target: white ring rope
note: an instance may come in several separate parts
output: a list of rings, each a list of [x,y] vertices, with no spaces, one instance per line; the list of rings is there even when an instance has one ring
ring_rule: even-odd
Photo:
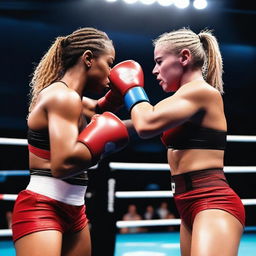
[[[110,161],[109,166],[112,170],[122,170],[149,171],[170,171],[170,167],[168,164],[162,163],[135,163],[115,162],[111,162]],[[227,173],[256,173],[256,166],[225,166],[224,168],[224,172]]]
[[[115,197],[118,198],[169,198],[173,197],[173,193],[170,191],[116,191],[115,193]]]
[[[134,170],[138,171],[142,170],[145,171],[170,171],[170,168],[168,164],[152,163],[132,163],[110,162],[109,165],[112,170]],[[224,167],[224,172],[227,173],[256,173],[256,166],[228,166]],[[28,170],[0,170],[0,176],[27,176],[30,174]],[[89,168],[90,169],[97,169],[99,165],[96,165]]]
[[[10,176],[28,176],[30,174],[29,170],[0,170],[0,176],[5,176],[3,177]]]
[[[256,171],[256,166],[227,166],[225,167],[224,168],[224,172],[227,173],[255,173]]]
[[[27,139],[23,139],[11,138],[6,138],[0,137],[0,145],[10,145],[23,146],[27,146],[28,144]]]
[[[227,141],[230,142],[256,142],[256,136],[250,135],[227,135]],[[28,145],[27,139],[11,138],[6,138],[0,137],[0,145],[11,145],[24,146]]]
[[[117,220],[116,225],[118,228],[129,227],[137,227],[154,226],[158,226],[175,225],[180,225],[181,221],[180,219],[156,219],[154,220],[146,220],[128,221],[118,221]]]
[[[256,136],[242,135],[227,135],[227,141],[230,142],[256,142]]]
[[[28,176],[30,175],[30,171],[28,170],[0,170],[0,177],[13,176]],[[98,165],[94,165],[96,166],[93,166],[87,169],[89,169],[89,170],[93,169],[97,169],[98,167]],[[85,172],[86,174],[86,171]]]
[[[241,199],[242,203],[245,205],[256,205],[256,199]]]
[[[15,201],[16,200],[18,195],[16,194],[0,194],[0,200],[7,201]]]
[[[12,230],[10,229],[0,229],[0,237],[12,236]]]

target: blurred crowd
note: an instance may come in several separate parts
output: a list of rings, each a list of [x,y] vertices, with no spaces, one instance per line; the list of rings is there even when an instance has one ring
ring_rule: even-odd
[[[175,219],[175,215],[169,210],[168,203],[166,202],[161,202],[159,206],[157,207],[152,206],[154,205],[148,204],[145,208],[143,214],[138,213],[137,206],[138,205],[133,204],[129,204],[127,208],[127,212],[123,215],[122,220],[127,221],[145,220],[164,219]],[[176,227],[172,226],[161,226],[157,225],[159,226],[141,227],[130,227],[120,228],[120,233],[134,233],[144,232],[165,231],[174,231]]]

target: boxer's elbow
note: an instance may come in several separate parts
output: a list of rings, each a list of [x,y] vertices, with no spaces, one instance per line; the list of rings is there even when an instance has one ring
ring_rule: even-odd
[[[139,137],[143,139],[148,139],[154,137],[154,136],[150,130],[140,129],[138,129],[136,130]]]
[[[51,173],[54,178],[56,178],[60,179],[65,177],[65,173],[67,172],[67,168],[62,162],[58,160],[59,161],[55,161],[55,160],[51,158]]]
[[[86,164],[86,163],[81,162],[78,164],[77,162],[76,164],[66,163],[55,165],[52,164],[51,166],[52,176],[58,179],[63,179],[69,177],[74,176],[80,173],[86,169],[88,169],[91,165]]]
[[[134,126],[137,133],[139,137],[143,139],[147,139],[155,136],[155,128],[152,122],[146,118],[139,118],[138,120],[134,122]]]
[[[58,179],[61,179],[66,177],[72,170],[70,167],[64,164],[60,164],[56,165],[52,164],[51,166],[52,176]]]
[[[60,179],[71,176],[75,175],[88,168],[92,166],[91,156],[89,155],[84,155],[79,152],[75,152],[77,151],[75,149],[72,154],[70,154],[65,157],[57,157],[57,159],[52,159],[51,162],[51,168],[53,177]]]
[[[63,159],[63,161],[58,160],[56,161],[51,161],[51,169],[53,177],[60,179],[64,178],[68,176],[74,171],[76,165],[69,163],[68,159]]]

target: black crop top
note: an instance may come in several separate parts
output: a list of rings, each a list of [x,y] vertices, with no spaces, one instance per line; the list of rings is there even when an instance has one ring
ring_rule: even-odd
[[[50,149],[49,134],[48,129],[41,130],[39,131],[33,130],[29,128],[27,134],[28,144],[32,145],[32,146],[40,149],[47,150],[49,151]]]
[[[200,126],[190,122],[187,122],[179,126],[168,130],[163,133],[161,139],[164,145],[170,148],[181,150],[186,149],[211,149],[224,150],[226,146],[226,138],[227,132],[222,130],[217,130]]]
[[[47,129],[36,131],[29,128],[28,131],[27,135],[29,150],[31,152],[39,157],[50,160],[50,150],[49,133]],[[87,186],[88,182],[88,177],[86,169],[83,173],[67,178],[63,178],[63,181],[73,185],[78,185]],[[51,170],[49,169],[42,169],[36,168],[38,169],[30,169],[30,174],[33,175],[45,176],[52,177]]]

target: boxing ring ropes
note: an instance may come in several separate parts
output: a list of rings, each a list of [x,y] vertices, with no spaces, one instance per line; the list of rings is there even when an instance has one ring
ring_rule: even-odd
[[[108,212],[114,212],[114,199],[117,198],[121,199],[128,198],[171,198],[173,195],[171,191],[162,190],[158,191],[115,191],[115,182],[112,178],[108,180]],[[157,163],[132,163],[114,162],[110,162],[108,167],[112,170],[120,170],[141,171],[139,170],[148,171],[169,171],[170,169],[169,164]],[[125,221],[120,220],[116,222],[116,227],[119,228],[158,226],[180,225],[181,221],[180,219],[156,219],[154,220],[147,220]],[[233,174],[242,173],[244,174],[249,173],[256,173],[256,166],[224,166],[224,173],[235,173]],[[243,142],[241,143],[250,142],[256,142],[256,136],[240,135],[227,135],[227,142]],[[27,146],[27,139],[4,138],[0,138],[0,145],[17,146]],[[0,177],[17,176],[28,176],[30,171],[26,170],[0,170]],[[7,201],[15,201],[18,195],[14,194],[0,194],[0,200]],[[12,236],[12,229],[0,229],[0,237],[5,237]],[[242,199],[242,201],[245,206],[256,205],[256,199]],[[247,228],[245,229],[256,231],[255,227]]]

